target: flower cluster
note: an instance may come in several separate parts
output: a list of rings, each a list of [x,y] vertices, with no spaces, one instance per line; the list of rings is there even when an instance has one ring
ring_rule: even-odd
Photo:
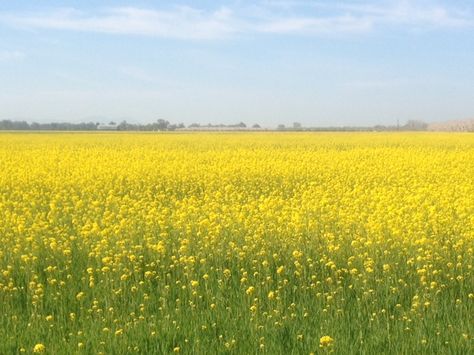
[[[135,134],[14,134],[0,134],[0,300],[2,307],[0,354],[21,351],[56,353],[215,353],[228,352],[307,353],[325,351],[364,353],[468,353],[473,346],[474,282],[474,137],[462,134]]]

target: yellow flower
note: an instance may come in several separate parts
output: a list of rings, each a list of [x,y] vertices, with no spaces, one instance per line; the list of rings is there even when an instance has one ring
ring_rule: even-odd
[[[294,250],[292,253],[293,257],[297,259],[301,257],[303,254],[302,252],[298,250]]]
[[[37,311],[25,330],[25,337],[26,351],[32,353],[35,340],[48,343],[46,353],[52,352],[53,339],[42,337],[36,322],[56,330],[59,313],[78,326],[74,333],[95,322],[99,337],[90,343],[106,353],[110,336],[122,341],[133,328],[160,337],[160,325],[181,335],[188,320],[204,331],[197,337],[176,341],[168,350],[180,345],[185,353],[191,344],[199,352],[233,349],[230,324],[218,325],[216,313],[241,314],[236,327],[251,323],[256,332],[272,332],[298,321],[301,330],[308,325],[313,313],[320,313],[329,322],[339,319],[346,294],[356,295],[349,305],[368,318],[368,327],[388,317],[400,331],[396,337],[419,335],[421,322],[426,319],[432,329],[439,328],[433,313],[454,314],[447,330],[465,322],[469,315],[461,310],[472,305],[474,294],[468,284],[474,271],[472,238],[474,229],[472,171],[474,136],[461,134],[331,134],[279,134],[109,134],[0,134],[0,209],[0,293],[13,299],[25,293],[29,308]],[[345,340],[328,328],[315,338],[317,350],[331,351]],[[13,302],[6,302],[1,311],[14,328],[22,324]],[[83,334],[65,345],[64,352],[79,352],[89,347]],[[462,348],[463,334],[471,341],[469,329],[462,329],[448,341],[455,351]],[[393,312],[386,308],[387,302],[407,294],[416,295],[411,302],[398,301]],[[307,335],[292,326],[289,339],[306,341]],[[215,347],[203,348],[214,334],[223,337]],[[141,339],[137,339],[123,351],[143,350]],[[365,339],[360,352],[366,352],[373,345],[371,339]],[[203,309],[216,314],[209,320],[198,316]],[[432,344],[441,328],[424,340]],[[18,273],[23,273],[27,284],[18,281]],[[415,346],[423,347],[420,336]],[[281,350],[270,346],[270,353]],[[133,299],[133,308],[126,300]]]
[[[46,351],[46,346],[41,343],[39,343],[34,346],[33,351],[35,353],[42,353]]]
[[[335,340],[331,337],[327,335],[320,337],[320,347],[327,347],[332,345],[334,341]]]

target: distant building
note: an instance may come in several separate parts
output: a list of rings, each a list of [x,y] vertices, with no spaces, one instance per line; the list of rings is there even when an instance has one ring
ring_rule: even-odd
[[[262,131],[267,130],[260,127],[251,127],[253,128],[247,127],[243,127],[237,126],[239,127],[233,126],[235,127],[223,126],[191,126],[189,127],[181,128],[177,128],[176,131],[202,131],[206,132],[213,131],[221,132],[238,131]]]
[[[428,130],[433,131],[446,131],[469,132],[474,132],[474,119],[467,119],[465,120],[454,120],[443,122],[433,123],[428,126]]]
[[[97,130],[111,131],[119,129],[118,128],[118,124],[100,124],[97,126]]]

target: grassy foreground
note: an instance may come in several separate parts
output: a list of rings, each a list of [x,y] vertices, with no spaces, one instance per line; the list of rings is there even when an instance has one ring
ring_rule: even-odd
[[[0,354],[33,353],[57,354],[206,353],[265,354],[355,353],[373,354],[466,354],[474,352],[474,134],[271,134],[23,134],[0,134]]]

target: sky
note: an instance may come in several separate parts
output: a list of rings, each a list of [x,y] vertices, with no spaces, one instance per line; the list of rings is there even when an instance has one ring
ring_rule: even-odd
[[[174,123],[229,124],[242,121],[250,125],[256,123],[268,127],[299,122],[306,126],[359,126],[402,123],[410,119],[433,122],[474,117],[474,2],[465,0],[305,1],[301,0],[211,1],[66,1],[17,1],[0,1],[0,118],[41,122],[123,121],[147,124],[161,118]]]

